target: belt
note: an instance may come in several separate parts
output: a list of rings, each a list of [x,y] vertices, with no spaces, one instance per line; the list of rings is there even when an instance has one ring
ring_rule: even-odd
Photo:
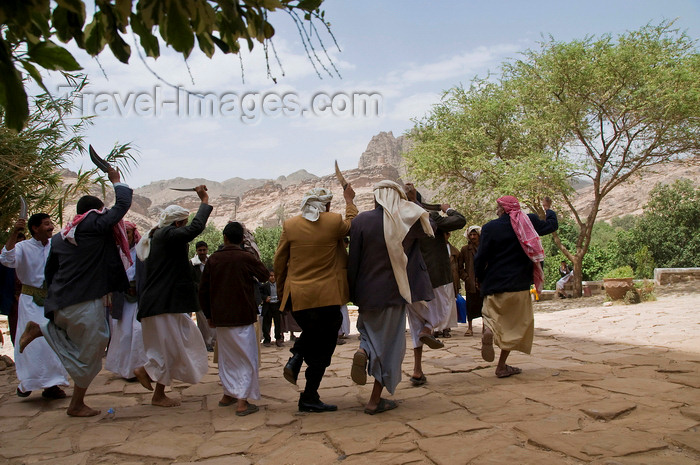
[[[41,298],[46,298],[47,293],[46,289],[36,287],[25,284],[22,284],[21,293],[27,295],[34,297]]]

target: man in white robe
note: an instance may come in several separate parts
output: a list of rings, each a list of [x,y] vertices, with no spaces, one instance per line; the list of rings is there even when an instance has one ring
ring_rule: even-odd
[[[29,218],[28,225],[32,238],[17,243],[18,233],[24,230],[28,222],[22,218],[18,220],[0,255],[0,263],[16,270],[18,279],[23,283],[21,295],[19,301],[18,316],[19,340],[29,320],[39,324],[44,324],[48,321],[45,316],[42,299],[45,298],[46,292],[43,286],[45,265],[51,246],[50,240],[54,227],[49,215],[39,212]],[[43,389],[42,396],[49,399],[65,398],[67,394],[58,386],[69,386],[68,374],[58,358],[46,341],[41,340],[22,353],[19,352],[19,344],[15,345],[14,350],[18,382],[17,393],[19,397],[26,397],[34,390]]]
[[[135,382],[134,370],[144,365],[147,360],[143,341],[141,324],[137,319],[139,282],[142,278],[142,271],[136,272],[143,268],[143,264],[136,256],[135,244],[139,241],[141,237],[134,223],[125,220],[125,226],[130,249],[131,258],[133,263],[126,271],[130,284],[129,290],[124,293],[113,293],[112,297],[111,318],[111,338],[105,361],[105,369],[119,375],[123,378]]]
[[[192,384],[198,383],[208,370],[208,359],[206,346],[200,332],[190,317],[190,313],[197,307],[197,295],[191,273],[191,265],[188,255],[188,243],[193,240],[204,230],[207,220],[213,209],[209,204],[206,186],[202,185],[194,188],[201,201],[197,214],[188,226],[189,211],[176,205],[169,206],[162,212],[159,223],[137,244],[137,254],[145,263],[145,279],[139,302],[138,317],[142,324],[142,331],[147,360],[145,365],[136,369],[134,374],[142,385],[152,391],[151,381],[157,381],[151,401],[153,406],[170,407],[179,406],[181,401],[165,396],[165,388],[175,379]]]
[[[258,377],[258,341],[254,325],[257,320],[257,307],[254,294],[257,281],[263,281],[268,278],[269,272],[260,260],[253,254],[242,248],[244,230],[240,223],[231,222],[224,229],[224,247],[210,256],[205,267],[200,284],[199,295],[200,306],[211,326],[217,328],[217,337],[219,376],[225,392],[218,404],[223,407],[237,403],[236,416],[244,416],[259,411],[258,407],[246,399],[260,399],[260,391]]]

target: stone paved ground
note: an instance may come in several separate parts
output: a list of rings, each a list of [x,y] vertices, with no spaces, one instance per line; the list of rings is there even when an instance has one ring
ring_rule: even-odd
[[[429,383],[416,389],[405,379],[395,392],[400,408],[374,417],[363,413],[363,404],[369,396],[370,386],[355,386],[349,378],[351,359],[357,345],[356,338],[338,348],[321,390],[322,400],[339,405],[338,413],[299,414],[296,407],[298,389],[282,379],[282,367],[289,355],[287,349],[263,348],[261,374],[261,413],[236,418],[233,408],[216,406],[221,393],[215,364],[200,385],[175,384],[172,395],[182,398],[182,407],[167,409],[149,406],[150,395],[137,384],[128,383],[103,370],[89,390],[88,404],[102,409],[103,415],[84,420],[65,416],[66,400],[47,402],[35,393],[23,400],[14,395],[16,381],[13,368],[0,372],[0,463],[83,464],[121,463],[126,464],[344,464],[577,464],[616,465],[649,464],[687,465],[700,463],[700,311],[700,293],[661,297],[659,301],[630,306],[598,306],[537,314],[533,356],[514,353],[509,361],[525,370],[521,375],[503,379],[494,377],[494,364],[479,359],[479,337],[464,337],[462,328],[454,330],[444,350],[426,352],[425,370]],[[405,358],[404,375],[411,369],[412,357]],[[111,406],[116,412],[114,419],[103,416]]]

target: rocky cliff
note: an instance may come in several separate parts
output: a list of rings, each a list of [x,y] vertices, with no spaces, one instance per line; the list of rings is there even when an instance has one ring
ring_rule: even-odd
[[[219,229],[231,220],[241,221],[252,230],[260,226],[271,227],[280,225],[284,219],[298,214],[301,201],[305,192],[314,187],[323,187],[331,189],[335,196],[330,209],[343,214],[345,207],[342,190],[334,174],[319,176],[301,170],[286,176],[282,176],[274,180],[232,178],[222,182],[211,181],[199,178],[180,178],[158,181],[136,189],[133,205],[126,218],[136,223],[143,230],[150,228],[157,222],[160,212],[168,205],[175,203],[194,211],[199,203],[196,193],[170,190],[174,187],[183,188],[203,184],[207,185],[211,204],[214,208],[210,221]],[[355,203],[360,211],[368,210],[374,207],[372,187],[378,181],[388,179],[400,182],[405,178],[402,154],[411,148],[411,141],[405,136],[396,137],[390,132],[381,132],[373,137],[360,157],[357,169],[344,171],[344,176],[352,185],[356,193]],[[647,170],[614,190],[605,199],[598,216],[598,220],[606,220],[629,213],[640,214],[652,188],[658,182],[668,183],[682,177],[700,180],[700,165],[674,163]],[[582,185],[578,186],[574,205],[587,214],[586,205],[590,205],[592,198],[590,185]],[[113,201],[112,192],[108,192],[106,203],[110,205]],[[421,189],[426,198],[430,201],[431,192]],[[74,212],[74,206],[68,206],[67,211]],[[95,195],[101,196],[100,191],[96,190]]]

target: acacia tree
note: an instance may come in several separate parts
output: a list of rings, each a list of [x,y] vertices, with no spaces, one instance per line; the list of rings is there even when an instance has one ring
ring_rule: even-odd
[[[644,168],[682,158],[693,161],[700,155],[700,60],[695,41],[673,27],[670,21],[655,26],[649,25],[614,38],[609,35],[561,43],[552,38],[541,44],[540,50],[527,50],[522,59],[504,64],[500,79],[487,81],[475,80],[468,90],[453,88],[425,119],[416,123],[412,133],[418,144],[407,155],[408,169],[418,180],[426,180],[469,205],[507,193],[516,195],[536,212],[539,197],[550,194],[565,205],[579,230],[575,245],[567,248],[554,234],[556,245],[574,265],[574,278],[577,295],[581,294],[582,262],[589,249],[592,231],[602,200],[614,189]],[[577,209],[573,203],[572,182],[589,179],[593,187],[593,201],[584,209]]]
[[[316,24],[330,33],[329,26],[319,8],[323,0],[95,0],[95,14],[87,19],[85,0],[3,0],[0,4],[0,107],[4,108],[7,127],[19,130],[23,128],[29,116],[28,100],[19,66],[48,93],[42,82],[41,70],[76,71],[82,68],[67,49],[57,44],[53,38],[65,44],[73,40],[77,46],[95,58],[108,46],[115,57],[124,63],[128,63],[132,51],[126,40],[129,29],[139,39],[138,54],[156,58],[160,55],[159,37],[186,59],[192,51],[196,43],[201,51],[211,58],[217,49],[224,54],[237,54],[243,41],[251,51],[255,40],[262,43],[268,58],[268,44],[276,57],[271,39],[276,31],[268,20],[268,13],[278,10],[286,12],[296,25],[309,59],[319,73],[318,67],[330,74],[337,71],[325,51]],[[268,59],[268,75],[274,80],[270,68]],[[315,44],[321,49],[318,53]]]

